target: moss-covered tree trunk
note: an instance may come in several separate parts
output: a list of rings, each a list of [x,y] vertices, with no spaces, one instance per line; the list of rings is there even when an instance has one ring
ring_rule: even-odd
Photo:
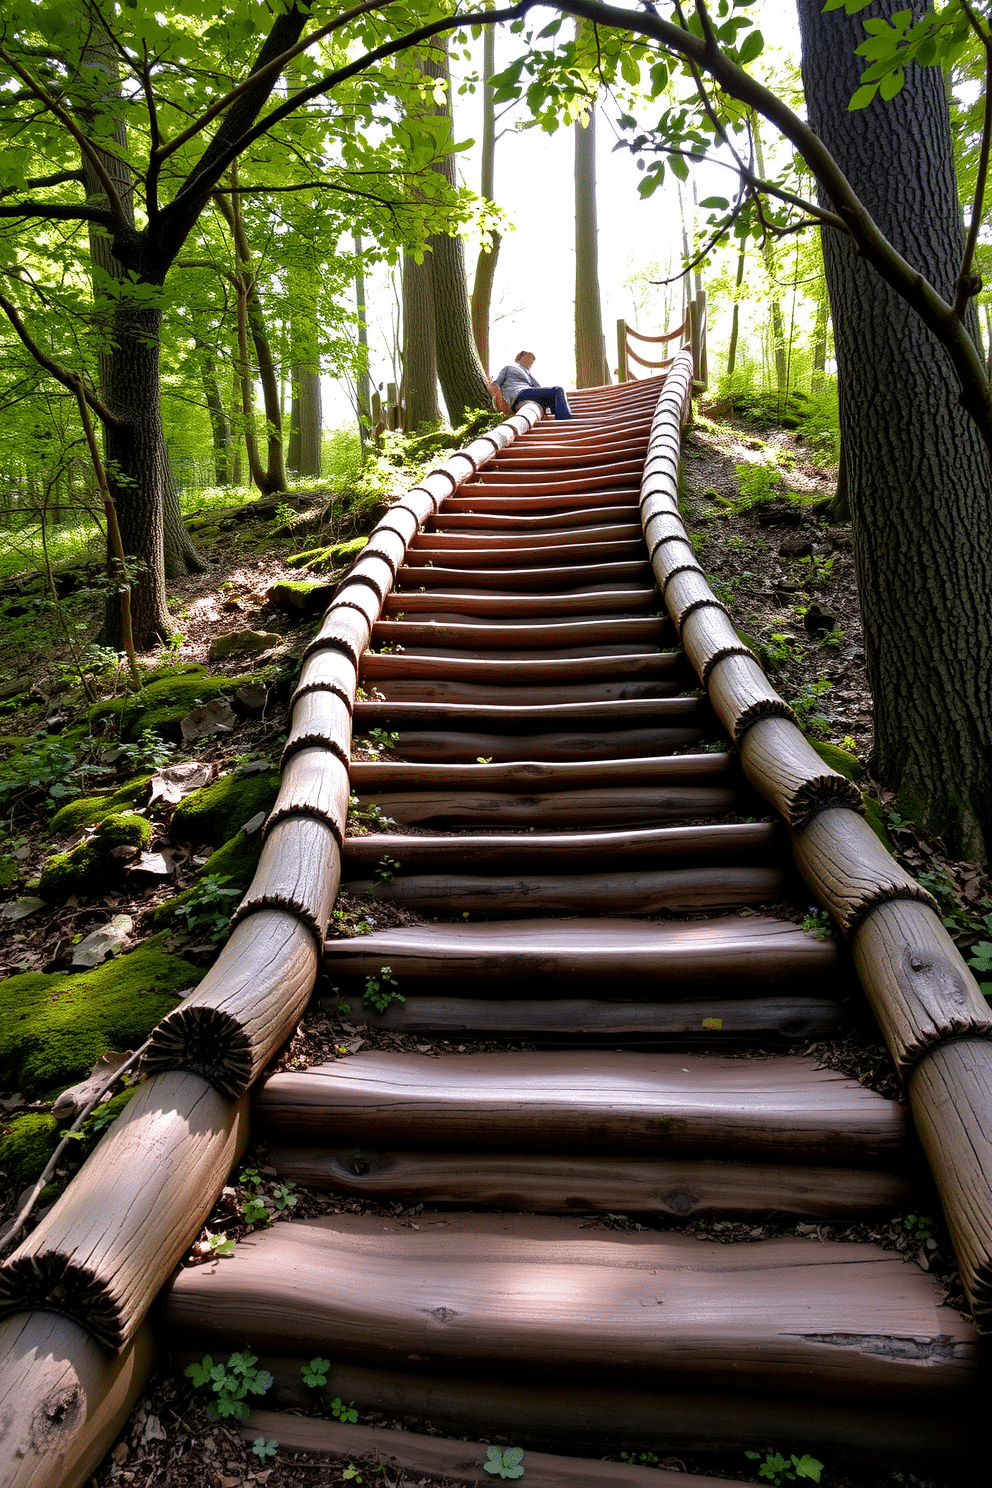
[[[896,791],[899,810],[945,836],[954,852],[973,859],[985,854],[992,834],[992,506],[988,455],[961,403],[947,360],[919,319],[857,254],[846,236],[826,231],[822,238],[839,376],[841,428],[869,677],[874,701],[875,742],[871,765],[880,782]],[[896,99],[848,112],[863,64],[854,54],[866,18],[892,16],[902,0],[881,0],[853,19],[837,11],[823,16],[821,0],[799,0],[805,91],[811,123],[832,151],[883,233],[952,301],[963,238],[946,101],[939,71],[913,67]]]

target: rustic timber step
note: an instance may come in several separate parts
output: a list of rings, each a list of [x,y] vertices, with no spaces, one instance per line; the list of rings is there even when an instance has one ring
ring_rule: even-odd
[[[401,613],[438,612],[439,616],[447,612],[513,620],[550,617],[572,620],[581,620],[593,614],[610,615],[618,619],[635,618],[638,612],[655,610],[661,604],[656,588],[640,588],[635,590],[608,590],[588,594],[567,593],[537,594],[519,593],[494,595],[458,592],[391,592],[384,598],[382,613],[388,617]]]
[[[550,538],[546,544],[532,547],[497,545],[487,547],[419,546],[408,549],[404,565],[407,570],[414,567],[446,567],[459,570],[469,568],[505,568],[511,560],[514,565],[533,566],[548,565]],[[564,544],[555,542],[554,547],[566,547],[570,564],[622,561],[643,559],[647,556],[643,537],[625,540],[602,540]]]
[[[546,1214],[651,1214],[676,1220],[694,1218],[748,1220],[816,1219],[821,1221],[863,1219],[890,1215],[915,1199],[912,1180],[904,1173],[854,1168],[704,1160],[661,1161],[635,1157],[597,1156],[427,1152],[363,1147],[301,1147],[272,1147],[268,1159],[283,1181],[355,1197],[397,1200],[405,1204],[463,1205]]]
[[[471,497],[477,493],[518,494],[574,493],[592,489],[602,490],[617,486],[629,487],[639,482],[644,460],[605,463],[595,462],[588,470],[577,467],[553,473],[547,468],[531,471],[517,464],[512,469],[484,467],[472,481],[464,483],[459,489],[466,496]]]
[[[426,616],[419,620],[381,620],[372,627],[372,645],[418,645],[443,643],[450,647],[497,649],[543,650],[562,647],[581,648],[580,654],[599,654],[594,649],[604,645],[621,648],[634,644],[645,649],[674,641],[674,628],[667,616],[616,618],[580,618],[573,621],[538,619],[520,623],[494,623],[483,617],[445,615],[431,619]]]
[[[685,676],[678,679],[568,680],[555,685],[524,676],[514,679],[511,673],[501,685],[493,681],[487,685],[459,677],[445,678],[438,676],[376,677],[371,673],[377,700],[392,702],[445,702],[484,705],[556,705],[572,703],[684,697],[689,678]]]
[[[627,583],[649,583],[653,577],[653,570],[645,558],[640,561],[589,563],[579,565],[508,568],[439,566],[425,567],[402,565],[396,572],[396,593],[423,586],[431,588],[452,588],[477,585],[481,588],[509,593],[518,590],[533,590],[540,593],[572,588],[579,585]],[[546,553],[539,555],[546,562]]]
[[[568,732],[534,734],[519,729],[513,732],[490,733],[454,730],[449,727],[419,730],[404,724],[398,749],[405,759],[415,761],[470,763],[483,759],[495,762],[562,762],[623,759],[677,753],[717,739],[716,723],[694,725],[626,729],[619,728],[598,732],[575,729]],[[372,725],[365,714],[360,727],[366,729]]]
[[[639,487],[626,484],[611,487],[607,485],[587,490],[558,491],[544,489],[544,494],[532,494],[527,487],[505,487],[497,495],[480,489],[474,494],[452,496],[446,499],[443,510],[445,516],[450,512],[535,514],[547,512],[568,513],[583,509],[597,508],[613,504],[627,506],[639,495]]]
[[[435,837],[379,833],[346,838],[342,850],[342,869],[346,877],[369,876],[386,854],[406,872],[440,871],[505,872],[509,870],[543,869],[555,872],[639,864],[653,869],[661,859],[667,866],[701,864],[720,866],[745,863],[780,865],[790,860],[780,824],[771,822],[748,823],[573,833],[496,834]]]
[[[855,1167],[901,1166],[905,1158],[906,1108],[807,1058],[791,1055],[749,1060],[684,1054],[557,1051],[540,1053],[516,1051],[443,1056],[366,1052],[300,1071],[271,1076],[260,1089],[257,1116],[269,1139],[277,1143],[402,1145],[408,1149],[547,1153],[584,1152],[844,1165]]]
[[[599,913],[627,915],[669,913],[679,914],[744,905],[767,905],[782,901],[798,888],[796,876],[774,868],[720,866],[646,871],[639,873],[608,873],[514,876],[451,874],[413,875],[386,882],[371,878],[342,883],[342,890],[354,896],[374,898],[376,902],[399,905],[425,915],[479,915],[495,917],[541,913],[590,915]],[[397,815],[394,803],[388,798],[380,802],[387,814],[407,823],[415,819],[409,815]],[[444,819],[440,810],[435,817],[418,817],[418,821]],[[468,816],[452,816],[451,821],[469,820]],[[508,818],[500,811],[501,824]]]
[[[690,676],[681,652],[626,653],[597,657],[584,654],[573,658],[553,659],[511,659],[487,656],[483,659],[455,656],[443,656],[422,652],[411,654],[405,649],[403,653],[367,654],[362,658],[363,681],[373,680],[380,689],[382,680],[406,678],[457,680],[502,684],[532,685],[547,682],[581,682],[587,684],[619,678],[629,681],[640,679],[669,679],[677,675]]]
[[[558,529],[573,532],[576,528],[623,522],[636,524],[640,530],[640,507],[634,495],[624,501],[611,501],[609,505],[567,509],[558,513],[550,512],[490,513],[482,510],[470,512],[451,510],[446,502],[440,514],[428,518],[423,527],[424,536],[430,537],[437,531],[474,533],[482,531],[524,535]]]
[[[398,1481],[423,1481],[425,1473],[440,1477],[466,1488],[490,1488],[494,1477],[484,1468],[489,1450],[488,1443],[466,1443],[400,1430],[364,1426],[335,1420],[307,1418],[271,1410],[252,1410],[247,1422],[238,1429],[247,1444],[260,1437],[277,1440],[281,1449],[337,1459],[350,1463],[367,1458],[399,1475]],[[728,1481],[629,1464],[528,1451],[524,1459],[528,1488],[728,1488]]]
[[[376,804],[386,817],[402,825],[440,828],[483,825],[489,821],[498,826],[585,827],[644,826],[748,812],[757,804],[754,796],[746,789],[677,785],[650,787],[612,787],[574,791],[536,792],[520,795],[491,791],[392,791],[358,796],[359,811]]]
[[[409,727],[476,725],[529,728],[544,723],[564,728],[592,723],[615,727],[650,724],[663,730],[669,722],[708,721],[713,717],[706,697],[663,697],[535,704],[357,701],[354,706],[353,717],[356,732],[378,725]]]
[[[837,947],[833,941],[820,941],[790,922],[759,915],[663,923],[620,918],[523,920],[407,927],[325,943],[324,966],[328,974],[368,976],[388,963],[402,986],[403,978],[468,979],[467,995],[496,979],[508,986],[518,979],[580,977],[617,979],[602,990],[622,995],[625,984],[650,982],[660,996],[667,988],[719,984],[725,987],[803,978],[811,991],[820,989],[820,979],[837,966]]]
[[[680,783],[724,784],[742,779],[729,753],[709,753],[697,755],[663,756],[655,758],[560,764],[533,763],[448,765],[411,763],[403,761],[353,761],[349,769],[353,788],[366,792],[381,790],[431,788],[450,791],[458,787],[493,790],[519,790],[529,786],[545,792],[611,785],[640,786]]]
[[[482,529],[466,531],[447,531],[440,527],[419,532],[407,547],[407,562],[428,550],[438,550],[446,553],[477,550],[513,552],[535,548],[568,548],[571,552],[575,549],[603,543],[636,543],[642,548],[645,540],[640,522],[614,522],[599,525],[541,530],[534,528],[521,533]]]
[[[737,1392],[743,1376],[751,1393],[769,1391],[809,1401],[863,1395],[931,1405],[971,1389],[977,1381],[978,1345],[975,1328],[942,1303],[942,1292],[930,1277],[877,1246],[790,1240],[710,1245],[682,1235],[596,1234],[579,1221],[523,1216],[423,1214],[417,1232],[384,1217],[347,1215],[275,1226],[239,1245],[224,1263],[183,1270],[166,1293],[161,1317],[167,1341],[175,1347],[185,1335],[240,1348],[250,1315],[252,1348],[320,1354],[369,1363],[457,1368],[468,1373],[538,1375],[543,1381],[581,1379]]]
[[[621,1039],[643,1045],[716,1050],[752,1044],[787,1044],[835,1035],[847,1025],[841,1004],[826,998],[786,996],[725,999],[705,998],[689,1002],[630,1002],[567,998],[556,1000],[492,1000],[452,997],[419,996],[391,1006],[383,1015],[365,1008],[362,999],[336,996],[320,1003],[328,1016],[338,1016],[341,1003],[347,1004],[350,1023],[461,1041],[468,1039],[519,1038],[551,1046],[614,1044]]]

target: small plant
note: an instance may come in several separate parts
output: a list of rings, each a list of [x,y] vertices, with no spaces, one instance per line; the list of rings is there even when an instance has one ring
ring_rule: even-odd
[[[799,928],[813,935],[817,939],[823,941],[831,939],[833,934],[832,925],[829,914],[825,911],[812,906],[800,922]]]
[[[374,881],[385,884],[392,882],[401,867],[400,863],[386,854],[379,861],[373,875]]]
[[[345,1404],[340,1397],[336,1397],[330,1404],[330,1409],[334,1418],[344,1423],[356,1424],[358,1420],[358,1413],[354,1402]]]
[[[391,732],[378,728],[370,730],[370,738],[383,749],[394,749],[398,745],[400,737],[399,732]]]
[[[493,757],[483,757],[478,757],[476,762],[482,764],[487,765],[493,763]]]
[[[253,1454],[262,1462],[275,1457],[279,1443],[274,1439],[267,1442],[263,1436],[259,1436],[254,1439],[252,1446]]]
[[[783,484],[782,477],[774,463],[756,462],[749,462],[735,465],[735,474],[737,478],[740,492],[740,501],[734,504],[741,510],[769,501],[778,494]]]
[[[371,974],[367,977],[363,999],[364,1006],[381,1014],[385,1013],[393,1003],[404,1003],[406,999],[398,990],[398,984],[389,967],[384,965],[377,974]]]
[[[758,1477],[777,1485],[802,1479],[820,1483],[824,1464],[808,1454],[804,1454],[801,1458],[794,1455],[787,1459],[778,1452],[768,1452],[762,1460],[760,1452],[748,1450],[744,1454],[751,1460],[761,1462],[758,1472]]]
[[[175,914],[183,919],[188,933],[203,933],[216,942],[225,937],[228,931],[231,906],[226,901],[240,898],[243,890],[224,886],[231,882],[228,875],[209,874],[201,878],[191,891],[187,899],[176,905]]]
[[[829,732],[829,720],[819,709],[818,704],[823,695],[831,689],[832,683],[823,677],[810,683],[804,684],[790,703],[802,732],[816,736]]]
[[[349,1462],[343,1470],[342,1475],[343,1479],[347,1481],[352,1481],[360,1484],[364,1482],[364,1478],[359,1470],[354,1464]]]
[[[274,1185],[272,1191],[272,1198],[277,1210],[281,1211],[296,1206],[298,1202],[297,1196],[291,1192],[296,1186],[292,1180],[284,1183]]]
[[[173,743],[163,740],[153,729],[144,729],[136,743],[123,743],[119,745],[119,753],[134,770],[157,769],[166,764],[176,747]]]
[[[907,1214],[902,1221],[904,1229],[909,1240],[916,1244],[924,1244],[929,1251],[937,1248],[937,1243],[934,1233],[936,1221],[932,1216],[927,1215]]]
[[[257,1357],[247,1351],[232,1353],[226,1364],[215,1364],[209,1354],[199,1362],[188,1365],[184,1372],[196,1388],[209,1388],[218,1398],[207,1405],[207,1415],[211,1420],[232,1419],[243,1422],[248,1419],[250,1408],[246,1402],[248,1395],[263,1396],[273,1383],[273,1377],[268,1371],[256,1369]]]
[[[316,1356],[307,1363],[301,1366],[301,1373],[304,1384],[309,1388],[322,1388],[326,1385],[328,1373],[330,1369],[330,1361]]]
[[[513,1447],[502,1449],[497,1446],[488,1446],[486,1460],[482,1465],[484,1471],[493,1476],[503,1479],[517,1479],[524,1475],[523,1459],[524,1449]]]
[[[205,1242],[209,1248],[209,1254],[213,1256],[225,1257],[233,1255],[235,1250],[235,1241],[229,1238],[222,1232],[210,1232],[208,1229],[205,1233]]]

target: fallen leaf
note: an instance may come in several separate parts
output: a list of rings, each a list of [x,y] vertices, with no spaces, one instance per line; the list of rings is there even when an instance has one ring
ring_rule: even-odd
[[[185,796],[209,783],[214,773],[214,766],[207,762],[199,761],[189,761],[165,767],[152,776],[149,804],[160,801],[166,804],[176,804]]]

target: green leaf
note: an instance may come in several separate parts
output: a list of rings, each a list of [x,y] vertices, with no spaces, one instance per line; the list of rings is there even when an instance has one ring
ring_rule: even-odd
[[[679,180],[683,181],[687,180],[689,173],[689,168],[685,159],[680,155],[670,155],[668,163],[673,173]]]
[[[699,203],[700,208],[714,210],[726,210],[729,205],[728,199],[717,196],[711,196]]]
[[[902,69],[898,69],[881,80],[879,91],[882,98],[887,101],[896,96],[903,87],[905,80],[905,74]]]
[[[848,111],[855,111],[865,108],[873,101],[878,86],[873,84],[860,87],[855,92],[848,105]]]
[[[746,66],[755,60],[763,50],[764,44],[762,33],[758,30],[754,30],[746,38],[739,52],[739,61],[742,66]]]

